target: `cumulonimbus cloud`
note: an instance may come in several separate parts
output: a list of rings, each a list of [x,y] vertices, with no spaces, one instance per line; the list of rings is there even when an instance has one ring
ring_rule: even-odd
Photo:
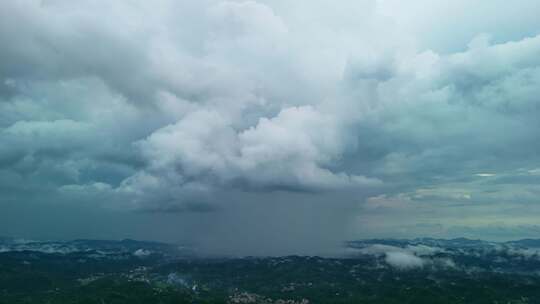
[[[27,192],[43,192],[51,200],[107,201],[109,205],[127,203],[136,209],[165,211],[213,211],[225,192],[241,202],[244,193],[329,193],[341,201],[364,201],[369,195],[379,211],[399,201],[409,203],[420,193],[425,201],[448,201],[458,195],[462,204],[480,196],[472,189],[460,189],[456,183],[479,173],[538,169],[538,103],[540,76],[540,36],[515,30],[503,33],[470,32],[465,38],[446,27],[442,32],[461,41],[458,49],[437,43],[433,37],[424,41],[418,33],[425,32],[408,10],[392,11],[393,4],[379,1],[345,2],[329,11],[328,4],[316,1],[304,5],[263,1],[139,1],[115,3],[104,1],[23,1],[3,1],[0,9],[0,180],[11,200],[18,200]],[[533,192],[529,175],[513,193],[528,195]],[[432,5],[430,18],[439,14],[440,6]],[[483,23],[476,20],[464,20],[478,29]],[[487,190],[487,179],[474,186]],[[488,24],[482,28],[494,29],[497,25]]]

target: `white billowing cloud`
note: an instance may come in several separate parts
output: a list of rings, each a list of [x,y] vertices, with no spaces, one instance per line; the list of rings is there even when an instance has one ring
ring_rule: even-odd
[[[153,253],[149,250],[144,249],[140,248],[142,249],[137,249],[137,250],[133,252],[133,255],[140,258],[146,257],[152,254]]]
[[[385,261],[390,265],[398,269],[407,270],[416,268],[420,268],[424,266],[424,261],[420,258],[412,254],[404,252],[388,252],[386,254]]]
[[[346,134],[335,117],[321,113],[311,107],[284,108],[276,117],[270,119],[261,118],[256,126],[246,130],[239,135],[240,144],[241,166],[244,171],[251,172],[249,180],[263,185],[269,181],[270,185],[300,187],[330,188],[359,185],[376,185],[378,181],[360,176],[350,176],[345,173],[335,173],[324,167],[340,159],[350,141]]]
[[[176,123],[158,130],[144,140],[136,144],[149,163],[149,171],[155,173],[153,183],[159,183],[171,178],[173,184],[181,185],[188,181],[196,181],[216,186],[238,185],[246,189],[263,189],[267,188],[309,190],[332,189],[376,186],[380,184],[379,180],[356,175],[350,175],[344,172],[334,172],[325,167],[338,160],[348,147],[350,140],[335,117],[321,113],[311,106],[285,108],[273,118],[261,118],[255,126],[239,131],[235,130],[229,118],[216,111],[202,110],[192,112]],[[129,184],[135,187],[140,183],[134,180]]]
[[[409,270],[417,268],[428,267],[451,268],[455,268],[456,266],[452,259],[437,257],[438,254],[447,252],[444,249],[436,247],[432,247],[424,245],[408,245],[405,247],[401,247],[379,244],[373,244],[361,248],[349,249],[351,254],[373,255],[379,258],[383,258],[388,265],[401,270]]]
[[[394,246],[379,244],[374,244],[369,246],[368,246],[355,250],[362,254],[380,256],[384,256],[387,252],[391,252],[398,251],[396,252],[401,252],[405,251],[402,248]]]
[[[427,257],[435,255],[438,253],[445,252],[442,248],[426,246],[427,245],[409,245],[405,248],[387,245],[379,244],[375,244],[358,249],[359,253],[370,255],[382,256],[389,252],[402,252],[419,256],[427,256]]]
[[[245,1],[241,2],[223,1],[212,6],[208,12],[213,24],[212,25],[216,35],[223,36],[230,38],[251,39],[255,40],[249,41],[251,47],[262,47],[256,43],[266,43],[270,40],[264,38],[275,37],[286,34],[288,30],[287,26],[281,18],[275,15],[274,11],[270,7],[255,1]]]
[[[381,0],[377,2],[379,12],[390,17],[393,22],[407,32],[415,34],[419,41],[418,43],[424,47],[428,46],[438,51],[454,51],[462,49],[471,38],[480,33],[488,33],[494,36],[497,42],[512,40],[518,40],[524,37],[536,34],[540,22],[532,17],[537,4],[533,1],[521,0],[511,3],[501,0],[495,0],[488,3],[471,3],[465,0],[448,1],[444,0],[417,0],[407,3],[397,0]],[[437,28],[433,28],[432,24],[438,24]],[[455,20],[461,20],[456,24]]]

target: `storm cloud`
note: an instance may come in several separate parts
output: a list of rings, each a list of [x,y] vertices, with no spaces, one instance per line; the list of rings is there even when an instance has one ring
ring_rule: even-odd
[[[535,1],[472,3],[468,1],[415,1],[406,4],[390,0],[343,1],[335,4],[325,1],[121,1],[7,0],[0,3],[0,209],[0,232],[44,237],[71,238],[67,223],[41,235],[43,227],[61,217],[69,217],[69,229],[88,237],[132,237],[193,241],[210,252],[268,254],[328,251],[342,241],[357,237],[453,236],[464,231],[477,231],[476,237],[509,238],[517,228],[536,232],[540,171],[540,22],[535,13]],[[77,210],[91,210],[89,222],[103,221],[115,234],[76,221],[85,214]],[[18,224],[11,217],[28,218]]]

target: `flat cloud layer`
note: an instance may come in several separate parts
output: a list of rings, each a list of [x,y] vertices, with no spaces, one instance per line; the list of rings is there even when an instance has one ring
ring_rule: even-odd
[[[143,211],[172,224],[158,227],[148,223],[158,220],[135,220],[123,214],[110,227],[125,226],[119,235],[199,241],[210,251],[269,253],[315,251],[348,238],[378,236],[451,236],[476,231],[477,237],[504,238],[534,235],[539,189],[540,39],[534,1],[471,3],[467,1],[417,1],[405,4],[398,1],[289,2],[281,1],[111,1],[10,0],[0,3],[0,208],[7,210],[6,218],[27,213],[28,208],[44,209],[43,218],[56,218],[60,208],[92,208],[122,213]],[[4,224],[5,231],[34,235],[48,220],[30,220],[19,224]],[[91,236],[102,235],[82,224],[72,230]],[[46,236],[63,237],[69,235],[52,231]],[[149,233],[133,226],[152,226]]]

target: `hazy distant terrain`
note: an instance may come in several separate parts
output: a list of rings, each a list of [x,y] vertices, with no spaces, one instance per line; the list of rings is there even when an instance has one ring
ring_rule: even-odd
[[[540,303],[540,240],[527,240],[499,243],[465,239],[365,240],[348,242],[342,256],[330,257],[302,256],[267,257],[202,257],[192,248],[177,245],[129,240],[117,241],[80,240],[65,242],[37,242],[3,238],[0,242],[0,303],[238,303]]]

